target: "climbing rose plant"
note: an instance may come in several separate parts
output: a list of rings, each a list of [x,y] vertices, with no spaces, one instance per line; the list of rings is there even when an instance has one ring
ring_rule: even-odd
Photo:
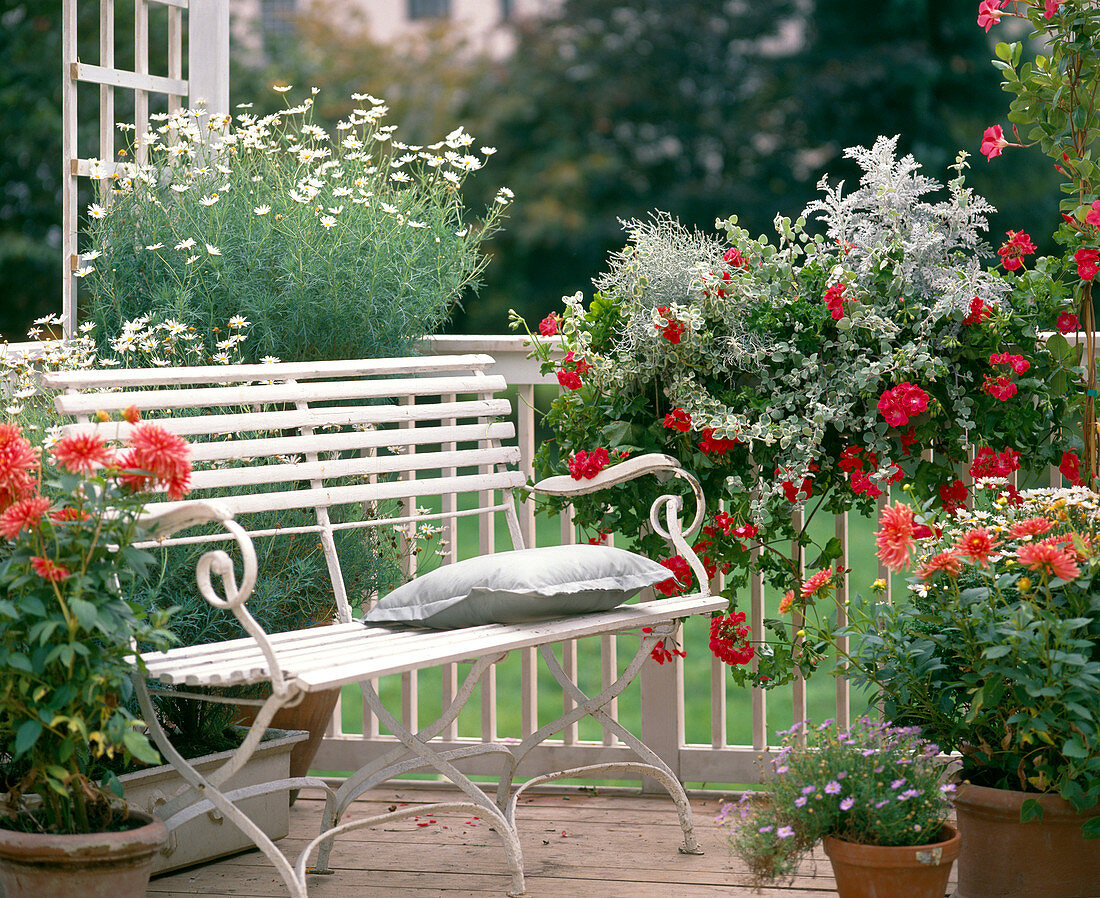
[[[841,577],[839,541],[814,542],[807,527],[819,511],[869,513],[891,485],[945,508],[958,507],[969,495],[964,473],[974,446],[982,465],[1013,469],[1019,478],[1078,457],[1058,425],[1068,409],[1067,379],[1078,376],[1077,353],[1055,329],[1073,301],[1055,266],[1028,263],[1030,242],[1024,234],[1009,238],[1010,249],[998,254],[981,239],[990,205],[965,185],[966,155],[961,153],[947,188],[922,175],[913,157],[896,158],[896,139],[879,138],[873,147],[845,151],[863,170],[858,190],[849,192],[822,179],[820,197],[796,220],[776,218],[777,239],[751,238],[734,217],[721,223],[723,241],[686,229],[665,214],[626,224],[629,244],[613,256],[590,302],[573,295],[531,335],[545,372],[555,372],[564,388],[546,416],[554,436],[536,454],[536,473],[586,475],[594,456],[664,452],[676,457],[702,482],[709,512],[694,547],[711,577],[723,573],[731,613],[713,628],[712,650],[734,666],[736,678],[774,686],[812,664],[787,616],[765,622],[773,634],[765,653],[736,608],[739,588],[755,570],[783,597],[784,611],[803,606]],[[697,587],[688,564],[646,528],[650,503],[669,484],[635,484],[583,497],[575,503],[576,521],[592,531],[637,534],[639,549],[663,561],[673,575],[656,589],[667,595]]]

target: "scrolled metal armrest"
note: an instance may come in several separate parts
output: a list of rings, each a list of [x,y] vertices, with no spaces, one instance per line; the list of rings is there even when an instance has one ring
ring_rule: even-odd
[[[164,508],[151,507],[142,514],[141,521],[150,529],[153,540],[163,540],[180,530],[204,523],[219,522],[234,539],[241,553],[242,565],[242,579],[238,585],[235,565],[228,553],[219,548],[203,553],[197,562],[196,579],[201,596],[213,607],[231,612],[249,635],[255,639],[266,659],[274,693],[283,694],[286,690],[286,680],[265,631],[246,608],[246,603],[255,586],[258,573],[257,557],[251,537],[234,519],[231,511],[215,502],[192,500],[173,504]],[[217,592],[211,576],[216,575],[221,581],[221,596]]]
[[[659,496],[651,506],[649,518],[654,531],[670,541],[688,562],[699,581],[701,595],[709,595],[709,581],[705,568],[686,539],[699,531],[705,515],[705,501],[701,485],[694,475],[684,469],[674,457],[656,453],[633,457],[599,472],[595,477],[579,481],[567,475],[559,475],[541,480],[533,485],[533,490],[544,494],[565,497],[589,494],[650,474],[666,479],[673,477],[685,480],[691,487],[696,503],[695,515],[690,525],[685,530],[680,523],[680,516],[683,506],[682,496],[667,494]],[[661,524],[660,513],[663,508],[666,524]]]

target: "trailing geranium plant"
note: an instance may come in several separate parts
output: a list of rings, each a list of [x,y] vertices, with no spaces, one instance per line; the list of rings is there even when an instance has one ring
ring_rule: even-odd
[[[183,439],[153,424],[139,423],[136,410],[129,411],[127,447],[114,447],[92,432],[62,437],[46,452],[31,445],[17,425],[0,422],[0,580],[4,585],[0,608],[0,756],[7,795],[6,814],[0,814],[0,827],[57,833],[85,833],[127,828],[125,810],[108,790],[93,781],[92,772],[108,757],[156,764],[160,758],[146,736],[143,723],[127,709],[135,645],[165,648],[172,638],[164,628],[170,613],[151,614],[126,596],[125,587],[152,557],[133,545],[147,532],[141,518],[148,489],[164,489],[170,498],[180,499],[190,488],[189,446]]]
[[[711,510],[695,548],[711,576],[723,572],[732,602],[750,571],[759,571],[790,607],[840,577],[838,540],[814,546],[807,527],[819,511],[872,513],[877,499],[895,483],[950,508],[965,503],[969,490],[959,475],[974,445],[1020,476],[1077,457],[1058,428],[1068,406],[1067,380],[1078,375],[1076,350],[1054,329],[1073,301],[1053,263],[1026,264],[1027,236],[1012,238],[1008,271],[983,264],[997,256],[981,239],[990,206],[965,185],[965,153],[942,200],[927,198],[942,186],[922,175],[912,157],[896,158],[896,139],[880,138],[873,147],[847,150],[863,171],[859,188],[850,193],[821,181],[822,196],[796,221],[776,218],[777,240],[753,239],[732,218],[724,223],[725,241],[685,229],[666,215],[628,223],[629,242],[599,278],[590,304],[577,293],[540,325],[534,351],[565,387],[547,414],[555,439],[544,443],[536,457],[537,474],[557,473],[581,453],[665,452],[678,458],[701,481]],[[720,632],[745,647],[724,652],[739,678],[774,686],[816,663],[784,620],[772,620],[768,652],[755,652],[737,622],[727,619]],[[584,497],[574,505],[578,523],[594,530],[637,534],[642,550],[660,559],[663,543],[644,526],[657,487],[632,485],[605,498]],[[692,588],[692,573],[675,557],[664,561],[675,577],[657,588],[666,593]],[[811,217],[822,223],[818,234],[807,229]]]
[[[1100,150],[1100,109],[1097,104],[1100,87],[1100,4],[1094,0],[981,0],[976,23],[988,32],[1005,18],[1023,20],[1031,27],[1030,38],[1038,49],[1034,60],[1024,61],[1024,42],[997,43],[993,63],[1002,73],[1004,90],[1014,95],[1009,108],[1011,140],[999,123],[985,129],[980,150],[991,161],[1007,147],[1038,146],[1053,162],[1063,179],[1062,219],[1053,237],[1065,248],[1063,279],[1074,293],[1080,318],[1065,318],[1064,328],[1076,330],[1079,320],[1087,346],[1087,359],[1095,359],[1095,320],[1092,289],[1100,257],[1100,169],[1096,160]],[[1088,365],[1084,403],[1084,432],[1086,469],[1090,478],[1097,475],[1095,400],[1098,388],[1094,363]]]

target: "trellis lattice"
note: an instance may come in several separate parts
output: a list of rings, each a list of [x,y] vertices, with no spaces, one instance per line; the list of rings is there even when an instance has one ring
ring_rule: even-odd
[[[77,50],[79,0],[63,0],[62,155],[63,174],[62,185],[63,319],[66,336],[76,331],[78,280],[73,274],[80,268],[78,188],[79,177],[109,177],[118,172],[115,143],[117,90],[132,91],[136,134],[144,134],[148,127],[150,95],[166,96],[169,113],[179,109],[185,101],[193,106],[201,97],[212,114],[229,112],[229,0],[134,0],[134,62],[132,71],[115,66],[115,0],[99,0],[99,52],[97,65],[80,60]],[[79,154],[77,86],[82,82],[99,86],[99,129],[98,158],[83,158]],[[152,74],[150,64],[149,12],[152,6],[167,7],[168,39],[163,61],[167,75]],[[139,147],[136,162],[144,163],[144,147]],[[186,78],[184,71],[184,49],[187,55]]]

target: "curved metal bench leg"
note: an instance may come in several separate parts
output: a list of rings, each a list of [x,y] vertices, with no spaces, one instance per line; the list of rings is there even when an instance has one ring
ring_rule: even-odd
[[[300,879],[287,859],[266,833],[235,805],[220,789],[221,784],[243,766],[254,751],[275,712],[284,701],[273,696],[260,710],[242,745],[227,762],[209,777],[204,777],[174,748],[158,720],[144,678],[136,672],[132,678],[140,708],[154,742],[166,760],[189,786],[159,811],[170,817],[186,806],[200,800],[210,803],[245,834],[271,862],[285,883],[292,898],[308,898],[305,878]]]
[[[533,785],[566,777],[604,777],[614,772],[649,776],[664,787],[676,805],[684,840],[681,853],[703,854],[694,832],[693,817],[685,790],[666,763],[640,739],[602,710],[635,679],[656,641],[670,634],[673,626],[656,628],[653,633],[643,635],[638,651],[619,677],[596,696],[590,697],[581,690],[562,668],[549,645],[540,646],[539,651],[550,672],[566,694],[575,700],[575,707],[527,738],[514,750],[517,766],[534,747],[572,723],[589,716],[599,722],[605,731],[614,735],[639,758],[639,762],[617,762],[585,766],[537,777],[513,790],[506,806],[506,815],[515,827],[519,794]]]

